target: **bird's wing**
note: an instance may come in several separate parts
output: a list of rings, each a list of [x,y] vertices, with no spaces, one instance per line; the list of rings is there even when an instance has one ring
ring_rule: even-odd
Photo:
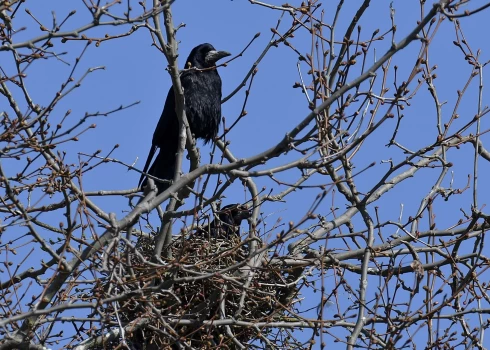
[[[162,143],[167,142],[166,137],[169,132],[173,132],[172,127],[176,121],[175,102],[175,98],[174,94],[173,87],[171,86],[168,93],[163,110],[157,125],[154,132],[152,141],[152,145],[162,148]]]

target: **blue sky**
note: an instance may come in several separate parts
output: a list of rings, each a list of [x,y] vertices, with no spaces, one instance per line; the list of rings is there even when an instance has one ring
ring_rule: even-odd
[[[106,117],[95,118],[86,123],[96,123],[97,127],[84,134],[78,142],[67,143],[60,148],[67,152],[67,158],[77,163],[81,152],[89,154],[99,149],[105,154],[117,143],[120,147],[110,156],[126,163],[142,168],[151,143],[151,138],[171,84],[164,57],[152,44],[147,29],[141,29],[126,39],[103,42],[99,47],[91,45],[84,55],[75,75],[76,80],[89,68],[104,66],[105,70],[98,70],[88,75],[81,86],[60,103],[50,117],[53,121],[60,120],[68,109],[73,110],[67,121],[75,124],[85,113],[104,112],[139,101],[137,105]],[[192,47],[207,41],[219,49],[238,54],[257,33],[261,33],[243,56],[219,71],[223,81],[223,96],[228,95],[238,85],[271,38],[271,28],[276,26],[280,12],[243,1],[176,1],[173,6],[174,23],[186,23],[178,32],[180,68]],[[250,157],[274,145],[310,112],[301,89],[292,89],[293,84],[299,80],[296,54],[284,45],[271,49],[258,67],[246,108],[248,114],[228,136],[235,157]],[[437,66],[435,83],[440,101],[448,101],[443,107],[443,120],[450,120],[458,90],[462,90],[471,72],[471,68],[453,42],[455,38],[454,24],[445,19],[430,47],[430,62]],[[384,160],[402,161],[406,156],[395,147],[386,147],[396,123],[396,118],[387,123],[368,139],[353,160],[356,172],[375,162],[374,166],[355,179],[360,192],[367,192],[390,166]],[[85,47],[80,41],[56,45],[57,50],[69,52],[63,59],[72,65],[55,60],[36,61],[29,69],[27,84],[33,99],[40,105],[47,105],[72,69],[74,59]],[[397,141],[412,150],[432,144],[437,136],[434,103],[423,84],[421,89],[405,111]],[[424,169],[388,193],[378,202],[380,219],[397,221],[402,204],[404,208],[403,221],[416,212],[421,200],[430,190],[440,171]],[[139,174],[116,164],[107,164],[85,175],[84,190],[111,190],[132,188],[137,185]],[[261,210],[270,226],[281,217],[283,222],[299,221],[320,190],[313,188],[294,192],[282,203],[266,203]],[[78,13],[67,22],[65,30],[79,26],[89,19],[87,11],[81,4],[58,0],[46,0],[42,2],[28,2],[27,6],[41,23],[51,23],[51,10],[55,9],[59,20],[76,7]],[[474,51],[481,48],[481,63],[490,58],[488,39],[483,33],[490,33],[488,11],[460,20],[467,40]],[[452,172],[442,183],[448,188],[452,176],[455,188],[464,188],[472,171],[474,149],[469,143],[457,150],[449,150],[448,158],[454,165]],[[471,189],[447,202],[439,199],[435,205],[437,228],[442,229],[454,224],[461,215],[460,208],[470,211]],[[361,38],[368,39],[374,30],[387,31],[391,26],[389,1],[373,1],[360,23],[362,27]],[[414,28],[420,17],[419,3],[414,1],[396,0],[393,4],[397,28],[395,41],[399,41]],[[393,66],[398,66],[398,81],[406,80],[417,57],[420,45],[415,43],[393,57],[387,84],[393,90]],[[476,79],[469,88],[459,110],[460,117],[451,130],[468,122],[477,112],[478,85]],[[336,40],[340,40],[361,1],[349,0],[344,5],[336,32]],[[237,118],[241,110],[245,94],[243,90],[222,106],[228,126]],[[102,198],[96,202],[104,209],[121,217],[127,209],[127,198]],[[490,189],[486,179],[490,170],[489,164],[480,159],[479,206],[483,206]],[[251,199],[237,180],[225,194],[224,204],[242,202]],[[39,34],[38,26],[26,13],[20,13],[17,20],[27,26],[27,30],[18,34],[16,40],[21,41]],[[328,196],[318,209],[318,213],[329,217],[330,206],[338,206],[341,213],[346,207],[337,192],[336,197]],[[385,40],[374,43],[375,50],[367,56],[368,66],[384,54],[391,44],[391,33]],[[311,42],[307,32],[299,32],[291,41],[301,52],[308,52]],[[87,32],[88,36],[101,37],[107,33],[113,35],[125,32],[128,27],[103,27]],[[276,193],[286,188],[264,177],[256,180],[258,187]],[[324,5],[326,21],[330,23],[337,4],[327,1]],[[276,176],[283,181],[293,181],[299,177],[299,171],[293,170]],[[298,155],[292,153],[271,161],[265,168],[294,159]],[[283,33],[291,23],[291,18],[285,14],[278,30]],[[328,177],[316,176],[308,184],[330,183]],[[212,146],[206,145],[200,150],[204,162]],[[360,218],[355,218],[353,224],[363,230]],[[486,130],[489,124],[485,116],[480,129]],[[488,93],[483,89],[483,105],[487,105]],[[427,219],[423,219],[420,229],[427,229]],[[306,77],[306,67],[302,65],[302,75]],[[489,136],[483,135],[482,142],[489,141]],[[270,1],[277,6],[282,1]],[[319,299],[314,294],[313,305]],[[357,287],[354,277],[350,282]],[[416,79],[409,88],[415,88]]]

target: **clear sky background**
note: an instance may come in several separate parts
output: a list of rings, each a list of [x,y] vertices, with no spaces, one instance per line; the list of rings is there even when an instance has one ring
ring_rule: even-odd
[[[90,46],[80,64],[78,77],[89,68],[101,66],[107,67],[89,75],[78,90],[68,96],[58,107],[56,117],[61,118],[67,109],[72,109],[71,120],[76,121],[86,113],[103,112],[139,101],[138,105],[105,118],[101,117],[89,121],[97,124],[97,128],[89,131],[76,143],[65,146],[87,153],[100,149],[107,152],[117,143],[121,146],[112,156],[130,165],[138,158],[136,165],[142,167],[150,145],[154,128],[159,118],[170,84],[164,56],[152,46],[150,37],[145,29],[141,29],[126,39],[103,42],[100,47]],[[238,54],[257,32],[262,33],[243,57],[220,69],[224,97],[238,85],[271,38],[270,28],[275,27],[280,13],[242,1],[221,1],[215,5],[199,1],[190,2],[176,1],[173,7],[175,24],[186,23],[178,32],[180,67],[191,49],[200,43],[209,42],[217,48]],[[299,78],[296,66],[298,56],[284,46],[272,49],[259,66],[246,109],[248,114],[230,134],[231,148],[237,157],[247,157],[274,145],[309,112],[304,95],[292,86]],[[438,67],[436,85],[441,100],[449,102],[444,112],[449,119],[457,89],[462,89],[472,68],[462,61],[458,49],[451,43],[454,39],[454,26],[448,21],[444,21],[431,48],[431,59]],[[400,138],[410,150],[433,142],[433,129],[435,125],[434,108],[428,95],[419,93],[407,111]],[[56,60],[47,60],[33,65],[29,70],[28,85],[35,101],[47,104],[73,67]],[[137,183],[139,176],[136,172],[126,172],[122,165],[110,165],[86,175],[85,182],[86,190],[130,188]],[[377,28],[382,32],[391,28],[389,2],[375,1],[360,22],[364,36],[368,37]],[[402,39],[415,25],[420,16],[417,2],[393,1],[398,40]],[[485,37],[481,35],[488,26],[482,13],[461,21],[469,42],[474,48],[484,48],[481,56],[485,57]],[[30,9],[40,21],[51,22],[51,8],[61,18],[75,7],[73,3],[51,0]],[[402,80],[408,76],[420,46],[412,45],[393,58]],[[243,90],[236,97],[223,105],[223,114],[229,124],[239,116],[244,98]],[[386,171],[385,165],[379,165],[380,149],[365,147],[365,152],[354,163],[360,169],[376,160],[379,171]],[[338,28],[339,41],[360,1],[353,1],[344,6]],[[414,197],[416,206],[421,198],[413,195],[411,186],[400,186],[397,197],[403,196],[405,205]],[[468,98],[463,103],[469,117],[476,113],[476,93],[468,93]],[[304,53],[310,47],[305,32],[290,41]],[[62,58],[69,62],[73,55],[81,52],[83,46],[79,41],[65,44],[70,54]],[[121,33],[127,28],[105,27],[91,31],[92,36]],[[88,19],[82,6],[73,18],[73,24],[65,29],[84,23]],[[33,31],[18,34],[18,41],[27,38],[38,28],[30,24],[34,21],[23,14],[27,24]],[[377,43],[376,56],[383,56],[390,43],[390,39]],[[396,160],[404,157],[399,151],[386,148],[384,156]],[[231,201],[243,200],[243,191],[238,188],[236,194],[226,193]],[[372,185],[369,172],[357,181]],[[286,15],[280,28],[287,29],[292,20]],[[302,201],[292,201],[282,209],[291,210],[290,206]],[[206,146],[201,150],[204,158],[210,147]],[[324,7],[333,13],[335,6],[331,4]],[[304,191],[306,198],[311,198],[311,192]],[[391,135],[392,129],[379,131]],[[76,159],[76,153],[70,152],[68,156]],[[461,173],[462,180],[466,181],[466,173]],[[379,136],[381,144],[388,139]]]
[[[84,134],[77,143],[66,143],[67,158],[78,164],[79,152],[90,154],[99,149],[105,154],[117,143],[119,147],[111,156],[125,163],[143,167],[151,142],[152,134],[160,116],[171,81],[165,69],[167,64],[163,55],[153,46],[147,29],[140,29],[126,39],[103,42],[98,48],[91,44],[80,63],[76,79],[87,69],[100,66],[106,68],[89,74],[80,87],[61,102],[52,115],[52,120],[60,120],[68,109],[73,110],[68,121],[74,124],[86,113],[105,112],[140,100],[137,105],[105,117],[94,118],[87,123],[96,123],[97,127]],[[219,70],[223,83],[223,97],[236,88],[272,37],[271,28],[276,26],[281,13],[240,0],[190,1],[176,0],[173,6],[174,22],[186,24],[178,31],[179,49],[179,64],[182,68],[188,54],[194,46],[208,41],[218,49],[238,54],[257,33],[262,33],[242,57]],[[274,145],[310,112],[301,89],[292,89],[293,84],[299,80],[296,54],[284,45],[272,49],[259,65],[246,109],[248,114],[228,136],[234,155],[239,158],[252,156]],[[443,108],[443,118],[449,121],[459,89],[463,89],[472,69],[453,42],[455,35],[454,25],[446,19],[442,24],[430,48],[430,62],[438,67],[435,82],[440,101],[448,101]],[[382,160],[400,161],[406,156],[394,147],[385,147],[397,123],[395,118],[369,139],[354,159],[355,171],[360,171],[373,162],[377,164],[355,179],[360,192],[367,192],[390,166]],[[41,105],[47,105],[72,69],[74,57],[85,47],[78,41],[64,44],[69,53],[62,58],[72,65],[56,60],[36,61],[28,72],[27,85],[35,102]],[[435,142],[436,120],[433,102],[424,85],[406,110],[398,141],[412,151]],[[423,170],[414,177],[399,185],[379,202],[381,220],[397,221],[403,204],[404,221],[417,210],[421,200],[430,189],[440,172],[431,170]],[[84,190],[116,190],[136,187],[140,174],[117,164],[106,164],[84,176]],[[314,188],[296,191],[282,203],[266,203],[262,209],[269,227],[280,217],[284,222],[299,221],[321,190]],[[30,1],[27,6],[40,22],[51,23],[51,11],[55,10],[59,20],[75,8],[78,13],[65,25],[65,30],[78,27],[89,19],[88,11],[78,2],[59,0]],[[481,63],[490,59],[488,11],[460,20],[467,40],[474,51],[481,49]],[[466,143],[460,151],[450,150],[448,159],[455,164],[452,175],[443,182],[447,188],[452,176],[454,188],[464,188],[472,171],[474,147]],[[375,0],[360,23],[362,29],[361,38],[367,40],[376,28],[385,33],[391,26],[389,1]],[[468,190],[457,198],[446,202],[439,199],[435,208],[437,228],[442,229],[451,226],[462,216],[460,208],[470,209],[472,192]],[[419,1],[395,0],[396,41],[402,40],[416,25],[420,17]],[[398,66],[399,81],[406,80],[416,60],[420,45],[416,43],[395,55],[389,76],[393,78],[393,66]],[[468,89],[459,111],[460,117],[452,130],[468,122],[477,112],[477,79]],[[344,5],[336,32],[336,40],[340,40],[353,15],[362,2],[358,0],[347,0]],[[222,107],[228,126],[239,116],[245,95],[244,89]],[[101,198],[96,201],[102,208],[121,217],[128,208],[126,198]],[[490,169],[488,163],[480,159],[479,206],[485,205],[490,191],[487,179]],[[238,180],[225,194],[224,204],[243,202],[250,198]],[[16,21],[25,23],[27,30],[18,34],[16,40],[21,41],[39,34],[38,25],[23,12]],[[391,44],[391,34],[383,41],[377,42],[368,60],[368,66],[384,54]],[[312,39],[303,31],[290,40],[301,52],[308,52]],[[93,37],[126,32],[128,27],[104,27],[88,32],[88,36]],[[265,178],[256,180],[259,189],[276,193],[286,189]],[[330,23],[338,2],[326,1],[324,5],[326,22]],[[333,202],[329,196],[318,209],[318,213],[328,216]],[[285,182],[299,178],[296,170],[278,175]],[[290,27],[292,19],[286,13],[279,28],[280,33]],[[270,164],[282,164],[298,156],[294,154],[273,160]],[[330,183],[327,177],[315,176],[307,184]],[[207,159],[212,146],[207,145],[201,148],[203,162]],[[488,103],[487,87],[483,91],[483,106]],[[343,209],[344,204],[337,195],[335,205]],[[481,129],[486,130],[490,124],[485,116]],[[281,5],[283,1],[270,0],[270,4]],[[474,1],[472,7],[480,6],[484,1]],[[336,311],[327,309],[326,319]],[[489,136],[483,135],[483,143],[490,141]],[[306,77],[306,66],[302,65],[302,74]],[[313,305],[319,300],[315,294]]]

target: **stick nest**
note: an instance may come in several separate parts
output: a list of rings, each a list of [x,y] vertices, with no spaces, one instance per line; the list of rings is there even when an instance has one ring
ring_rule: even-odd
[[[251,274],[248,259],[250,243],[242,242],[238,234],[226,239],[205,237],[201,235],[194,235],[189,238],[175,236],[170,247],[172,258],[166,259],[167,265],[157,267],[149,262],[153,253],[154,243],[152,239],[145,237],[140,238],[133,252],[129,253],[131,264],[122,264],[128,253],[122,251],[118,259],[113,258],[111,264],[117,272],[117,266],[125,266],[125,277],[118,280],[109,276],[96,285],[94,293],[104,298],[124,293],[129,297],[117,302],[103,305],[103,314],[110,319],[110,327],[112,331],[118,323],[125,328],[125,340],[131,349],[178,349],[177,342],[185,349],[185,344],[200,349],[227,348],[232,349],[239,348],[238,343],[245,344],[256,339],[265,339],[267,332],[251,327],[242,326],[234,322],[225,326],[218,323],[222,320],[236,320],[248,322],[265,321],[284,312],[285,294],[292,294],[284,285],[287,278],[287,273],[271,268],[267,263],[268,254],[264,254],[261,262]],[[119,335],[99,348],[117,348],[123,338]],[[259,250],[262,244],[258,243]]]

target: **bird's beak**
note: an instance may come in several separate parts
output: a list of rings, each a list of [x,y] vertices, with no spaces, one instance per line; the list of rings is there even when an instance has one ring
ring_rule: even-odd
[[[238,208],[240,211],[239,216],[240,214],[241,219],[247,219],[251,217],[252,216],[252,212],[253,208],[248,208],[245,206],[241,206],[241,204]]]
[[[224,51],[219,51],[214,50],[210,51],[206,54],[205,59],[206,64],[213,65],[219,60],[223,58],[231,55],[231,53]]]

